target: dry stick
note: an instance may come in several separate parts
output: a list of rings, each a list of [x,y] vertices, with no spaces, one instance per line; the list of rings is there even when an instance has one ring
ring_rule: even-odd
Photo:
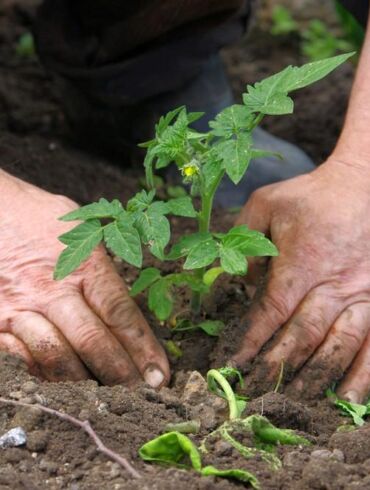
[[[46,413],[53,415],[74,425],[83,429],[93,440],[98,450],[127,470],[133,478],[141,478],[141,476],[130,464],[126,459],[104,445],[104,444],[92,427],[88,420],[82,421],[70,415],[38,404],[30,404],[7,399],[0,397],[0,403],[8,404],[16,406],[22,406],[28,408],[37,408]]]

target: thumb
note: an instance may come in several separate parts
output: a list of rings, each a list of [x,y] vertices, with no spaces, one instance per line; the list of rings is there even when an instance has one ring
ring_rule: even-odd
[[[253,193],[241,211],[235,223],[236,226],[244,224],[248,226],[250,229],[258,231],[269,237],[270,235],[271,213],[271,206],[266,193],[266,188],[263,188]],[[269,257],[250,257],[248,260],[248,274],[246,278],[248,284],[255,285],[259,283],[260,279],[266,272]]]

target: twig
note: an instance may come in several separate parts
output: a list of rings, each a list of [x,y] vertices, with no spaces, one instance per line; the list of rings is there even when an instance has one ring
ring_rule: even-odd
[[[274,389],[274,393],[278,393],[283,380],[284,374],[284,359],[281,360],[280,370],[276,385]]]
[[[88,420],[82,421],[70,415],[38,404],[30,404],[7,399],[0,397],[0,403],[8,404],[16,406],[20,406],[28,408],[37,408],[46,413],[53,415],[74,425],[84,430],[91,438],[94,442],[98,450],[112,460],[116,462],[130,473],[133,478],[141,478],[141,476],[131,465],[126,459],[104,445],[104,444],[92,427]]]

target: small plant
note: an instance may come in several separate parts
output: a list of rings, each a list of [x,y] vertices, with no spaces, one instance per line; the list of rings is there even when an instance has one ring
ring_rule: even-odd
[[[360,404],[351,402],[344,400],[338,398],[334,391],[330,390],[326,390],[326,394],[328,398],[333,400],[336,407],[340,409],[343,414],[352,418],[354,424],[358,426],[363,426],[365,422],[364,418],[370,415],[370,400],[364,404]]]
[[[248,459],[256,457],[263,460],[271,469],[276,470],[280,469],[282,465],[280,460],[275,453],[276,446],[280,444],[286,445],[309,445],[310,441],[298,435],[293,430],[285,429],[280,429],[271,424],[268,419],[260,415],[252,415],[243,419],[242,414],[247,405],[246,398],[236,394],[229,383],[228,378],[236,378],[242,385],[243,379],[238,370],[228,367],[218,369],[211,369],[207,374],[208,389],[228,402],[229,408],[229,419],[214,431],[205,437],[198,448],[190,438],[178,431],[170,431],[144,444],[139,450],[140,457],[145,461],[166,464],[188,469],[193,469],[204,476],[215,476],[235,479],[243,482],[247,482],[254,488],[259,489],[260,485],[257,478],[249,472],[241,469],[218,469],[213,466],[202,466],[202,456],[208,453],[207,443],[212,438],[219,437],[240,453],[244,457]],[[255,447],[248,447],[241,443],[232,435],[235,432],[253,437]],[[190,422],[185,426],[188,430],[188,425],[194,422]],[[185,424],[175,424],[179,427]],[[198,432],[199,428],[193,432]]]
[[[324,59],[333,56],[338,53],[355,50],[360,51],[364,38],[364,30],[354,17],[338,2],[335,2],[341,32],[335,32],[323,21],[319,19],[312,19],[306,27],[301,27],[299,23],[294,19],[290,9],[280,5],[275,6],[272,12],[270,33],[275,36],[279,36],[296,35],[300,42],[300,49],[302,54],[310,61],[315,61]]]
[[[253,131],[266,115],[281,115],[293,113],[294,104],[289,94],[323,78],[349,58],[352,53],[297,67],[289,66],[282,71],[254,85],[248,85],[243,97],[243,104],[235,104],[223,110],[209,123],[210,129],[208,133],[200,133],[190,128],[191,123],[200,118],[203,113],[190,113],[183,107],[173,110],[159,120],[155,128],[155,138],[141,145],[148,150],[144,161],[147,189],[140,191],[124,206],[117,199],[110,202],[105,199],[82,207],[60,218],[64,221],[83,221],[74,228],[58,238],[66,246],[58,260],[54,275],[55,279],[62,279],[79,267],[81,263],[89,257],[95,247],[104,242],[109,249],[128,263],[140,269],[143,261],[142,245],[147,246],[152,255],[162,261],[179,261],[182,265],[179,272],[163,275],[159,269],[152,267],[142,270],[131,290],[132,297],[147,289],[149,308],[162,322],[170,317],[174,306],[174,287],[187,286],[192,292],[191,306],[194,319],[199,313],[204,295],[210,292],[215,281],[220,274],[243,275],[247,273],[247,257],[260,256],[277,256],[278,250],[263,234],[244,225],[233,227],[227,233],[211,232],[210,225],[214,198],[220,183],[226,174],[236,185],[240,182],[253,158],[270,153],[253,147]],[[185,182],[191,186],[190,194],[162,201],[156,199],[154,171],[166,167],[173,162],[177,166]],[[184,236],[167,251],[171,233],[168,215],[183,216],[197,221],[198,231]],[[200,325],[203,330],[216,336],[220,329],[220,322],[212,323],[208,321]],[[182,330],[198,328],[193,323],[182,324]]]
[[[15,50],[18,57],[33,59],[36,55],[36,52],[34,38],[31,32],[26,32],[19,37]]]

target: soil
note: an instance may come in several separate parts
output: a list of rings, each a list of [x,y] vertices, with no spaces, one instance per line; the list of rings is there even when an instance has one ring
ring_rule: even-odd
[[[29,437],[24,447],[0,449],[0,489],[32,490],[41,489],[102,490],[176,489],[223,490],[243,487],[241,483],[209,477],[200,477],[194,472],[145,464],[138,458],[138,447],[159,434],[167,424],[200,417],[202,431],[193,438],[198,442],[225,419],[224,406],[207,394],[196,371],[204,375],[210,366],[222,365],[239,343],[244,326],[240,320],[249,304],[246,288],[241,278],[218,282],[214,300],[205,306],[205,315],[223,320],[228,327],[218,340],[198,333],[174,337],[184,354],[180,360],[171,359],[173,374],[171,386],[157,392],[144,385],[131,392],[122,386],[104,387],[93,380],[86,382],[47,383],[30,376],[20,361],[4,354],[0,355],[0,396],[33,404],[38,403],[89,421],[107,446],[127,457],[143,477],[134,481],[125,471],[98,452],[88,436],[67,422],[43,413],[36,407],[30,409],[0,405],[0,435],[13,427],[22,426]],[[14,55],[14,47],[20,35],[30,29],[36,0],[8,0],[0,6],[0,155],[2,168],[52,192],[64,194],[83,204],[101,197],[127,199],[139,186],[139,170],[120,168],[109,161],[73,147],[66,137],[66,125],[52,80],[35,59],[20,59]],[[252,398],[246,412],[263,414],[279,427],[295,429],[311,441],[311,446],[282,446],[277,449],[283,465],[281,470],[273,471],[259,457],[247,460],[225,443],[213,439],[205,462],[220,468],[235,467],[249,470],[257,476],[263,489],[298,490],[302,489],[333,490],[370,489],[370,425],[353,431],[337,431],[338,426],[348,427],[348,419],[339,415],[327,399],[297,401],[282,394],[269,392]],[[343,119],[354,70],[350,63],[326,80],[296,95],[296,115],[286,118],[268,120],[265,125],[270,131],[300,145],[319,163],[329,154],[338,136]],[[290,64],[303,62],[295,39],[271,37],[266,29],[266,19],[274,2],[265,0],[250,35],[243,42],[224,51],[224,56],[236,95],[240,93],[245,83],[257,80]],[[319,0],[297,0],[292,2],[298,18],[305,23],[312,13],[334,23],[332,13]],[[138,301],[158,337],[163,341],[170,338],[169,330],[157,323],[145,306],[145,297],[140,297]],[[219,229],[227,229],[236,216],[220,210],[216,216]],[[117,268],[129,284],[135,279],[137,272],[117,261]],[[173,219],[174,236],[190,226],[186,221]],[[199,381],[199,390],[187,395],[189,375]],[[148,266],[155,263],[147,258]]]

